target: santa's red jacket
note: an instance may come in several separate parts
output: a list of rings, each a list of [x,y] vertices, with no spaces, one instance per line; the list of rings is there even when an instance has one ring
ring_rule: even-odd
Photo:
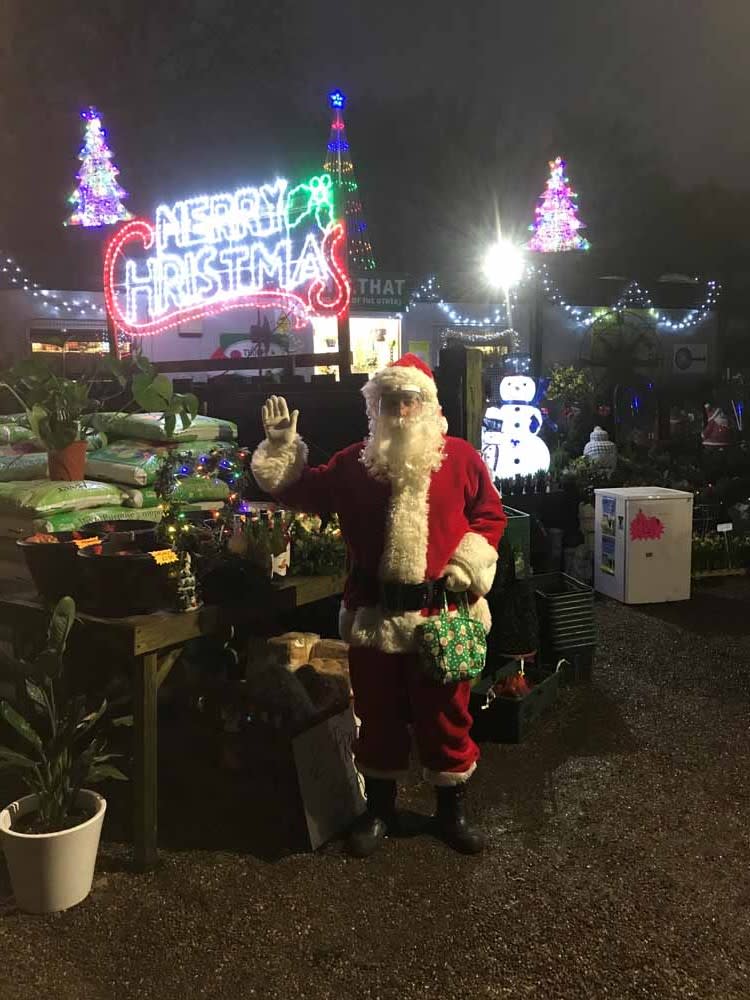
[[[373,476],[361,460],[363,441],[338,452],[327,464],[314,468],[307,465],[307,448],[299,436],[292,443],[277,445],[265,440],[253,454],[252,469],[258,484],[288,507],[320,515],[337,513],[354,571],[347,580],[340,619],[342,638],[356,646],[373,646],[385,652],[406,652],[414,649],[414,630],[430,610],[386,614],[378,602],[378,581],[413,583],[440,579],[453,564],[471,579],[471,614],[490,628],[489,611],[484,597],[494,580],[498,544],[507,521],[498,493],[478,452],[465,440],[445,436],[443,464],[425,480],[424,488],[408,488],[394,494],[391,484]]]

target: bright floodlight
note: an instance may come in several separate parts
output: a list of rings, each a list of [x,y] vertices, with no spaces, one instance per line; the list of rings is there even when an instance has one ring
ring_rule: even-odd
[[[489,248],[483,260],[483,272],[489,283],[506,291],[518,284],[524,273],[525,263],[522,251],[508,240],[500,240]]]

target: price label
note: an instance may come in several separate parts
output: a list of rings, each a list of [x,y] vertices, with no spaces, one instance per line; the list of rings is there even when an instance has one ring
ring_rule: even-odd
[[[149,554],[158,565],[164,565],[174,563],[178,561],[178,555],[174,550],[170,549],[160,550],[151,551]]]
[[[92,537],[94,538],[82,539],[74,539],[74,544],[77,549],[81,549],[89,547],[93,545],[97,545],[101,544],[101,539],[98,537]]]
[[[733,531],[733,523],[729,522],[725,523],[717,524],[716,528],[717,532],[722,533],[727,533]]]

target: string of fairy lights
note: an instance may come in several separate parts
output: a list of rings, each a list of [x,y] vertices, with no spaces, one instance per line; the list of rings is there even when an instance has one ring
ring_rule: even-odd
[[[654,307],[651,294],[641,288],[637,281],[631,281],[622,292],[618,300],[606,311],[611,312],[632,309],[646,309],[657,325],[674,330],[685,330],[701,324],[716,306],[721,292],[721,284],[715,280],[707,280],[703,302],[699,306],[689,309],[683,318],[677,319]],[[453,325],[468,328],[466,338],[476,342],[489,341],[497,336],[496,327],[507,323],[507,311],[504,305],[495,306],[489,315],[479,318],[462,315],[443,298],[437,276],[432,275],[413,290],[404,311],[408,313],[416,304],[432,302],[438,305]],[[521,285],[538,279],[548,301],[558,306],[580,326],[589,327],[602,315],[602,308],[591,309],[574,305],[566,300],[551,276],[546,265],[528,264]],[[486,334],[474,333],[475,328],[495,328]],[[511,292],[512,303],[516,305],[516,289]]]
[[[105,310],[103,304],[84,297],[68,297],[44,288],[30,277],[13,256],[0,250],[0,278],[9,289],[24,291],[52,314],[60,317],[74,314],[80,318],[105,319]]]
[[[451,325],[466,328],[465,337],[473,343],[489,342],[498,337],[498,328],[508,328],[508,314],[504,304],[493,306],[484,317],[464,315],[444,299],[438,277],[432,274],[413,290],[404,311],[408,313],[416,304],[435,303],[442,311]],[[68,297],[44,288],[30,277],[13,256],[0,250],[0,279],[8,288],[24,291],[52,314],[60,317],[75,314],[81,318],[105,319],[104,305],[84,297]],[[616,302],[610,307],[610,311],[633,309],[646,310],[658,325],[674,330],[685,330],[701,324],[716,306],[721,292],[721,284],[715,280],[707,280],[704,298],[701,304],[688,310],[683,319],[676,319],[653,306],[653,297],[634,280],[627,285]],[[528,264],[521,284],[536,279],[540,281],[546,298],[567,313],[580,325],[588,327],[602,315],[602,311],[575,306],[566,300],[550,275],[546,266]],[[511,299],[515,307],[517,296],[513,289]]]

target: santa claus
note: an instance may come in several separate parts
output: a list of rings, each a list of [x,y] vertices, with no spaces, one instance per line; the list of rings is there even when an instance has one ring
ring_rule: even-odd
[[[417,356],[409,354],[377,373],[363,388],[369,424],[369,438],[337,453],[325,466],[307,466],[307,447],[297,433],[298,410],[289,414],[285,399],[272,396],[263,406],[262,416],[266,437],[253,454],[252,469],[258,484],[287,506],[321,515],[337,512],[348,550],[350,566],[340,614],[341,636],[350,644],[349,661],[356,712],[361,722],[355,762],[365,777],[367,809],[350,834],[350,850],[359,857],[373,853],[388,833],[397,833],[396,780],[407,772],[413,730],[425,778],[437,788],[437,830],[450,845],[464,853],[478,853],[484,844],[481,834],[469,825],[464,808],[466,783],[475,770],[480,751],[470,736],[469,682],[438,685],[420,669],[415,640],[416,627],[448,602],[449,613],[468,595],[470,613],[489,629],[491,622],[485,596],[493,583],[499,543],[506,521],[500,498],[477,451],[463,439],[448,437],[432,371]]]

